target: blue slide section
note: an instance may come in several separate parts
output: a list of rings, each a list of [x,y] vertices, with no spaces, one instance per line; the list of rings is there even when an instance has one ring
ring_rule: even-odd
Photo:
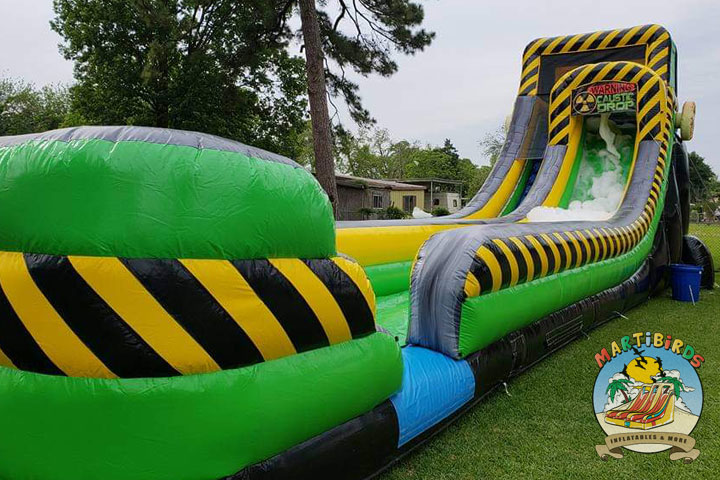
[[[404,365],[404,373],[401,391],[390,399],[396,411],[399,425],[399,435],[398,448],[447,417],[473,398],[475,387],[475,380],[471,369],[465,360],[454,360],[441,353],[415,346],[408,346],[402,349]]]

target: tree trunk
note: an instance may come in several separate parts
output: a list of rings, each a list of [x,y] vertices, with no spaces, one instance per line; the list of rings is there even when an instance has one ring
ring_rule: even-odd
[[[335,164],[333,156],[333,148],[331,126],[328,110],[323,55],[320,32],[316,9],[315,0],[299,0],[306,64],[310,110],[314,147],[316,177],[328,195],[335,215],[337,218],[337,188],[335,176]]]

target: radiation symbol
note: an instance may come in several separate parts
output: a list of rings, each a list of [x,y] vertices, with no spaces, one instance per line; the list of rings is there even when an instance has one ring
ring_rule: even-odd
[[[581,114],[586,114],[591,113],[595,110],[596,106],[596,98],[594,94],[584,91],[577,94],[574,101],[574,109],[576,113]]]

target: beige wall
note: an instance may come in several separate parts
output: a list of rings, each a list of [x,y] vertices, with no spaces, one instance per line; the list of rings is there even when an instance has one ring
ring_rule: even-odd
[[[416,206],[422,209],[424,205],[424,198],[425,192],[422,190],[392,190],[390,199],[391,203],[398,208],[403,209],[403,196],[416,196]]]

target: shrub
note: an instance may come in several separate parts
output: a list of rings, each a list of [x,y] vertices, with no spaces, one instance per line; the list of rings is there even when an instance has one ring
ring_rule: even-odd
[[[436,207],[431,212],[433,216],[437,217],[449,215],[450,213],[446,208],[442,207]]]

